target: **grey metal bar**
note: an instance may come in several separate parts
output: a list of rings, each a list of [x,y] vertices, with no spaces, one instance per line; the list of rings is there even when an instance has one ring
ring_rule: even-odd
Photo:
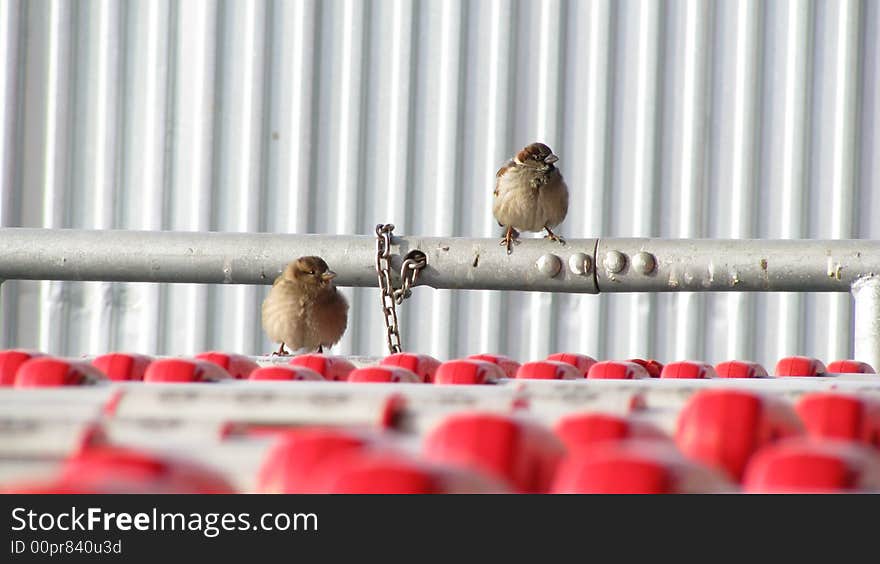
[[[524,238],[509,256],[494,238],[394,237],[392,241],[393,268],[399,269],[403,256],[415,249],[425,252],[429,264],[421,273],[417,284],[441,289],[489,289],[589,293],[607,292],[756,291],[849,292],[853,283],[866,276],[880,274],[880,241],[858,240],[730,240],[708,239],[642,239],[636,238],[568,240],[565,246],[548,240]],[[1,228],[0,233],[0,279],[110,281],[185,283],[271,284],[285,263],[301,255],[315,254],[322,256],[339,275],[340,286],[376,287],[374,236],[310,235],[289,234]]]
[[[320,255],[337,273],[339,286],[377,287],[375,267],[376,244],[374,236],[307,235],[255,233],[241,233],[3,228],[0,232],[0,279],[100,281],[230,284],[271,284],[287,262],[301,255]],[[418,248],[428,256],[428,265],[419,275],[418,284],[442,289],[493,289],[597,293],[591,259],[597,242],[593,239],[569,241],[566,246],[544,239],[524,239],[511,256],[498,244],[498,239],[392,237],[392,267],[399,271],[404,255]]]
[[[600,292],[672,292],[676,291],[699,292],[740,291],[774,292],[785,291],[812,292],[849,292],[852,284],[862,277],[880,272],[880,241],[862,240],[654,239],[600,239],[597,249],[597,284]]]
[[[854,301],[854,359],[870,364],[876,370],[880,370],[880,276],[875,275],[866,277],[855,282],[852,287],[852,293]]]

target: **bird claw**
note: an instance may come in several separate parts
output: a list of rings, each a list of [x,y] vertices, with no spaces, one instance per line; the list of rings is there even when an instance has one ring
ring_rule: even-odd
[[[544,238],[559,242],[560,244],[564,245],[567,243],[563,237],[556,234],[552,232],[549,228],[545,227],[546,232],[547,230],[547,235],[544,236]]]
[[[521,242],[518,240],[519,232],[512,227],[508,227],[505,232],[499,244],[501,246],[506,246],[508,255],[512,254],[512,245],[517,245]]]
[[[515,237],[517,236],[511,236],[507,235],[503,237],[499,243],[499,246],[506,246],[508,255],[512,254],[512,245],[518,245],[522,242]]]

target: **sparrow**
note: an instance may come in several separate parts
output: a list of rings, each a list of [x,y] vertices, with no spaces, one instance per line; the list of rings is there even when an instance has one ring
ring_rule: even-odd
[[[499,225],[506,228],[500,244],[507,247],[507,253],[512,254],[512,244],[518,244],[519,231],[539,232],[543,230],[547,231],[546,238],[565,244],[564,239],[552,231],[567,215],[569,196],[567,186],[559,170],[555,164],[559,159],[546,144],[535,142],[523,148],[497,172],[494,193],[493,214]]]
[[[321,257],[313,256],[303,256],[287,264],[281,275],[277,277],[262,305],[262,326],[269,339],[280,344],[279,350],[272,355],[286,355],[285,345],[294,350],[306,348],[322,354],[324,346],[331,347],[340,340],[347,327],[348,303],[332,282],[336,275]]]

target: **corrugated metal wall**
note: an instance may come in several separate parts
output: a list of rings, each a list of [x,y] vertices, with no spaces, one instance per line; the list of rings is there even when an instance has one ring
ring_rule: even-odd
[[[495,169],[518,148],[538,138],[553,146],[572,191],[571,210],[560,231],[569,238],[607,236],[807,238],[876,238],[880,233],[880,138],[880,9],[875,1],[532,0],[459,2],[452,0],[201,1],[1,0],[0,5],[0,215],[4,226],[339,233],[371,233],[376,223],[394,222],[398,234],[497,236],[489,207]],[[828,361],[852,355],[850,296],[757,294],[571,295],[420,290],[403,306],[404,346],[446,358],[481,351],[503,352],[525,361],[564,348],[607,358],[649,356],[664,360],[749,358],[772,365],[779,356],[806,352]],[[258,311],[267,288],[98,283],[3,283],[3,344],[74,355],[119,349],[185,355],[213,348],[256,354],[271,350],[260,331]],[[376,289],[345,289],[354,300],[351,326],[337,352],[372,355],[385,353]]]

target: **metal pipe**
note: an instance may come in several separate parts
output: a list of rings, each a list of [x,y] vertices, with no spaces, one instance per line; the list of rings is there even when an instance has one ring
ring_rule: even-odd
[[[375,258],[375,236],[296,235],[288,234],[149,231],[0,228],[0,279],[106,281],[223,284],[271,284],[287,262],[301,255],[321,255],[337,273],[339,286],[376,287]],[[419,275],[418,284],[440,289],[495,289],[597,293],[592,270],[592,257],[597,240],[570,240],[565,247],[548,240],[524,240],[509,257],[499,245],[497,238],[472,239],[458,238],[394,237],[392,241],[392,268],[399,269],[406,254],[419,248],[428,256],[428,265]]]
[[[809,292],[849,292],[852,284],[861,277],[880,272],[880,241],[853,240],[675,239],[601,239],[596,250],[598,292],[719,292],[723,291],[772,292],[788,291]]]
[[[858,280],[852,285],[852,293],[854,301],[854,359],[870,364],[875,370],[880,369],[880,275],[871,275]]]
[[[853,283],[866,276],[880,275],[880,240],[734,240],[712,239],[570,239],[565,246],[545,239],[524,239],[509,256],[502,250],[496,238],[453,238],[405,236],[392,238],[392,268],[399,269],[404,256],[415,249],[426,253],[428,265],[419,275],[418,284],[438,289],[490,289],[588,293],[611,292],[706,292],[729,291],[766,292],[849,292]],[[286,263],[300,255],[315,254],[323,257],[338,274],[340,286],[376,287],[374,236],[334,235],[15,228],[0,228],[0,280],[52,280],[230,284],[271,284]]]

